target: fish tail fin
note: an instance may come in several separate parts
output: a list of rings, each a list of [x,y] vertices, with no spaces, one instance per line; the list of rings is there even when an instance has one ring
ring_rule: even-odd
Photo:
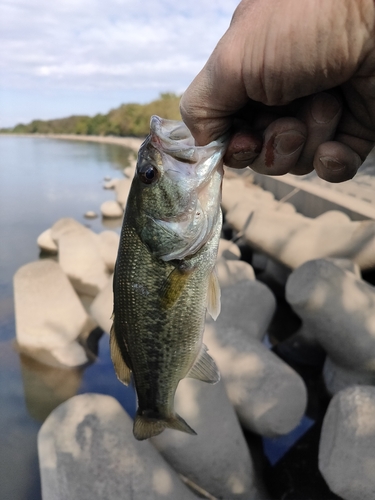
[[[135,417],[133,429],[133,434],[137,440],[144,440],[161,433],[165,428],[169,428],[185,432],[189,434],[196,435],[196,433],[178,414],[174,414],[172,417],[164,418],[158,418],[142,415],[137,413]]]
[[[192,435],[196,435],[197,433],[187,424],[185,420],[176,413],[175,413],[173,417],[167,419],[167,427],[173,429],[181,431]]]

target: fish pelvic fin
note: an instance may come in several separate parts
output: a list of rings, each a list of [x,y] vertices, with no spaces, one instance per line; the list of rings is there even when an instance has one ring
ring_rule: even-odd
[[[124,360],[119,346],[117,341],[115,332],[114,323],[113,323],[111,328],[110,335],[110,351],[111,357],[115,370],[118,379],[125,385],[129,385],[131,378],[131,371]]]
[[[178,414],[174,414],[172,417],[166,418],[158,417],[154,415],[152,416],[146,414],[142,414],[138,411],[135,417],[133,429],[133,434],[137,440],[144,440],[157,435],[164,431],[167,428],[178,430],[192,435],[196,435],[196,433]]]
[[[220,286],[217,275],[216,268],[214,268],[211,273],[209,279],[209,283],[207,301],[207,310],[211,317],[216,320],[220,313],[221,307],[221,295]]]
[[[207,353],[208,349],[206,345],[202,343],[201,349],[193,365],[186,376],[186,377],[190,378],[194,378],[205,382],[213,384],[217,383],[220,379],[220,373],[215,362],[212,357]]]

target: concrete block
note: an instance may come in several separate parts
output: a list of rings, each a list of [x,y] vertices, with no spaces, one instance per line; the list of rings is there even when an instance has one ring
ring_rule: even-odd
[[[353,386],[337,393],[331,401],[324,419],[320,440],[319,455],[319,468],[330,489],[344,500],[373,500],[375,496],[375,457],[374,453],[375,445],[375,387],[365,386]]]
[[[180,382],[175,398],[175,410],[186,418],[197,433],[194,437],[168,429],[158,436],[152,439],[153,443],[168,462],[180,473],[217,498],[243,500],[260,498],[252,460],[235,412],[228,398],[222,381],[214,385],[207,384],[191,379],[185,379]]]
[[[197,498],[180,480],[175,471],[171,469],[149,441],[141,442],[136,441],[132,433],[132,420],[114,398],[108,396],[95,394],[85,394],[72,398],[54,410],[44,423],[38,434],[38,450],[40,465],[43,500],[161,500],[171,499],[192,500]]]
[[[23,265],[14,275],[14,291],[17,341],[21,350],[27,354],[46,364],[61,366],[77,366],[86,363],[88,359],[83,348],[75,340],[93,325],[92,324],[72,286],[59,265],[52,260],[46,259]]]

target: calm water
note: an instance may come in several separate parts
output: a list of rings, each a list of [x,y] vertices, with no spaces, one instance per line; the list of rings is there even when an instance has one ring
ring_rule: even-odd
[[[17,353],[14,347],[15,327],[13,300],[12,277],[21,265],[39,259],[39,252],[36,242],[38,235],[62,217],[73,217],[96,232],[106,229],[100,218],[87,221],[82,215],[89,210],[99,211],[100,203],[114,197],[113,192],[102,190],[104,176],[121,178],[123,168],[127,166],[132,152],[119,146],[38,138],[0,136],[0,500],[37,500],[41,499],[36,440],[38,431],[43,421],[52,409],[69,397],[83,392],[95,392],[109,394],[117,398],[129,413],[133,414],[135,407],[134,392],[117,382],[109,356],[108,337],[104,334],[99,345],[99,356],[97,362],[84,370],[59,370],[46,367]],[[119,232],[120,228],[118,224],[111,228]]]

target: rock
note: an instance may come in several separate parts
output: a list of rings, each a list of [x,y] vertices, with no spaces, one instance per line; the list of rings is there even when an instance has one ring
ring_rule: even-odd
[[[131,180],[127,178],[126,178],[119,180],[115,187],[116,199],[117,202],[125,209],[126,204],[131,185]]]
[[[266,269],[268,261],[268,257],[265,254],[254,251],[252,255],[251,263],[254,269],[258,272],[264,272]]]
[[[274,295],[267,286],[260,282],[255,280],[246,280],[224,288],[221,297],[221,313],[215,323],[221,331],[227,332],[228,337],[233,335],[235,337],[237,333],[242,333],[247,337],[262,340],[276,309],[276,301]]]
[[[164,500],[168,499],[191,500],[196,499],[195,495],[182,483],[176,473],[168,465],[150,442],[137,442],[132,433],[132,420],[114,398],[108,396],[95,394],[84,394],[72,398],[53,411],[41,428],[38,435],[38,450],[40,466],[43,500],[145,500]]]
[[[330,489],[344,500],[373,500],[375,489],[374,460],[375,436],[374,416],[375,412],[375,388],[368,386],[358,386],[349,388],[336,394],[331,401],[324,419],[320,440],[319,457],[319,468]]]
[[[48,253],[55,254],[57,254],[58,250],[58,248],[51,235],[51,229],[47,229],[39,235],[37,239],[37,243],[40,249]]]
[[[85,310],[89,315],[90,313],[90,309],[91,305],[95,298],[95,297],[88,295],[82,294],[78,294],[78,296]]]
[[[325,260],[332,262],[334,264],[339,267],[343,269],[351,272],[357,276],[357,278],[361,279],[362,278],[361,271],[359,267],[356,263],[349,259],[341,258],[326,258]]]
[[[96,212],[92,211],[87,211],[84,215],[84,217],[90,219],[94,219],[98,217],[98,214]]]
[[[220,327],[211,323],[206,325],[205,338],[211,354],[217,363],[223,378],[229,398],[232,403],[243,426],[247,429],[264,436],[273,437],[288,433],[298,425],[306,409],[307,397],[306,389],[300,376],[258,341],[238,332],[233,333],[221,331]]]
[[[228,224],[239,233],[245,232],[253,217],[255,211],[258,210],[261,205],[266,206],[269,211],[273,213],[277,202],[272,201],[265,205],[260,202],[263,201],[252,198],[250,199],[242,200],[235,204],[226,214],[225,219]]]
[[[78,337],[91,327],[91,322],[69,281],[58,264],[51,260],[46,259],[30,263],[22,267],[14,275],[14,290],[17,342],[21,351],[46,364],[57,366],[78,366],[86,363],[88,359],[83,348],[75,341]]]
[[[323,369],[323,378],[327,391],[332,395],[351,386],[362,385],[375,385],[375,371],[370,371],[354,370],[343,367],[335,363],[327,355]]]
[[[233,178],[224,177],[222,189],[222,206],[225,213],[234,206],[242,199],[246,199],[250,196],[251,188],[248,188],[244,183],[243,178],[242,180],[238,175],[237,178],[231,177]]]
[[[123,213],[123,210],[121,205],[117,202],[112,200],[108,200],[108,201],[103,202],[100,207],[101,213],[103,217],[108,218],[115,218],[122,217]]]
[[[315,220],[321,223],[339,224],[351,222],[351,221],[350,217],[346,214],[338,210],[330,210],[318,216],[317,216]]]
[[[81,228],[88,229],[73,218],[60,218],[51,228],[51,236],[54,242],[57,244],[61,236],[68,233],[78,230],[76,231],[83,229]]]
[[[135,174],[136,168],[136,160],[134,160],[131,164],[130,166],[124,168],[123,172],[124,176],[131,180],[132,180]]]
[[[109,333],[112,326],[112,322],[111,318],[113,311],[113,276],[111,278],[106,286],[99,293],[95,298],[93,302],[90,307],[90,313],[92,317],[105,332]]]
[[[247,206],[251,211],[253,207],[263,204],[275,206],[278,202],[274,201],[274,196],[271,192],[263,190],[260,186],[254,185],[245,178],[238,176],[235,178],[224,178],[222,194],[222,205],[224,212],[228,213],[240,204],[242,208],[238,211],[245,211],[248,215],[249,211]]]
[[[151,439],[153,443],[167,461],[174,469],[217,498],[243,500],[260,498],[256,482],[253,464],[246,441],[244,437],[233,408],[227,397],[223,382],[212,385],[188,378],[181,381],[175,396],[175,408],[178,414],[182,416],[197,433],[196,437],[192,437],[186,434],[168,429],[158,436]]]
[[[118,250],[119,244],[119,235],[115,231],[111,231],[103,231],[98,235],[99,237],[98,241],[99,245],[99,250],[100,254],[106,265],[109,272],[113,272],[117,257]]]
[[[337,266],[332,262],[322,259],[309,261],[293,272],[288,281],[286,288],[286,298],[294,310],[301,318],[304,324],[314,335],[315,339],[325,350],[333,362],[343,368],[358,371],[370,371],[375,373],[375,289],[360,279],[356,275]]]
[[[272,437],[288,433],[298,425],[306,408],[307,396],[305,386],[300,376],[257,340],[245,336],[243,332],[222,332],[219,326],[210,323],[206,325],[205,335],[206,343],[221,372],[229,398],[232,403],[243,426],[247,429],[264,436]]]
[[[256,281],[245,281],[222,290],[222,311],[215,323],[207,319],[204,339],[212,356],[217,363],[226,387],[228,395],[244,427],[265,436],[274,436],[288,433],[297,426],[305,411],[307,398],[306,389],[300,376],[270,351],[259,341],[264,335],[275,310],[276,305],[273,295],[265,285]]]
[[[269,257],[268,256],[266,263],[265,269],[259,278],[266,283],[273,282],[282,287],[286,286],[287,279],[290,277],[291,269],[277,261]]]
[[[218,258],[222,257],[228,260],[239,260],[241,256],[241,253],[239,248],[236,244],[231,241],[221,238],[219,243],[218,252]]]
[[[244,228],[244,235],[248,244],[261,251],[288,267],[295,269],[309,260],[328,257],[352,259],[362,269],[370,269],[375,267],[375,221],[347,221],[346,216],[338,217],[336,212],[314,219],[310,219],[299,214],[273,210],[269,207],[265,208],[258,208],[246,211],[238,205],[226,215],[226,220],[238,230]]]
[[[59,252],[59,262],[63,270],[67,275],[78,293],[95,296],[108,282],[109,275],[104,261],[99,250],[100,240],[99,236],[73,219],[62,219],[51,227],[53,238],[58,242]]]
[[[228,260],[224,258],[220,258],[216,264],[216,269],[221,289],[222,288],[227,286],[231,286],[238,282],[246,280],[254,280],[255,276],[254,271],[251,265],[243,261],[237,260]]]
[[[121,228],[123,220],[121,216],[120,218],[102,218],[101,222],[103,226],[109,230],[113,230],[119,228]]]
[[[275,207],[275,210],[279,212],[293,214],[291,213],[296,213],[296,208],[293,204],[286,202],[279,201]]]
[[[103,186],[104,189],[115,189],[116,186],[120,180],[121,179],[113,179],[104,183]]]

